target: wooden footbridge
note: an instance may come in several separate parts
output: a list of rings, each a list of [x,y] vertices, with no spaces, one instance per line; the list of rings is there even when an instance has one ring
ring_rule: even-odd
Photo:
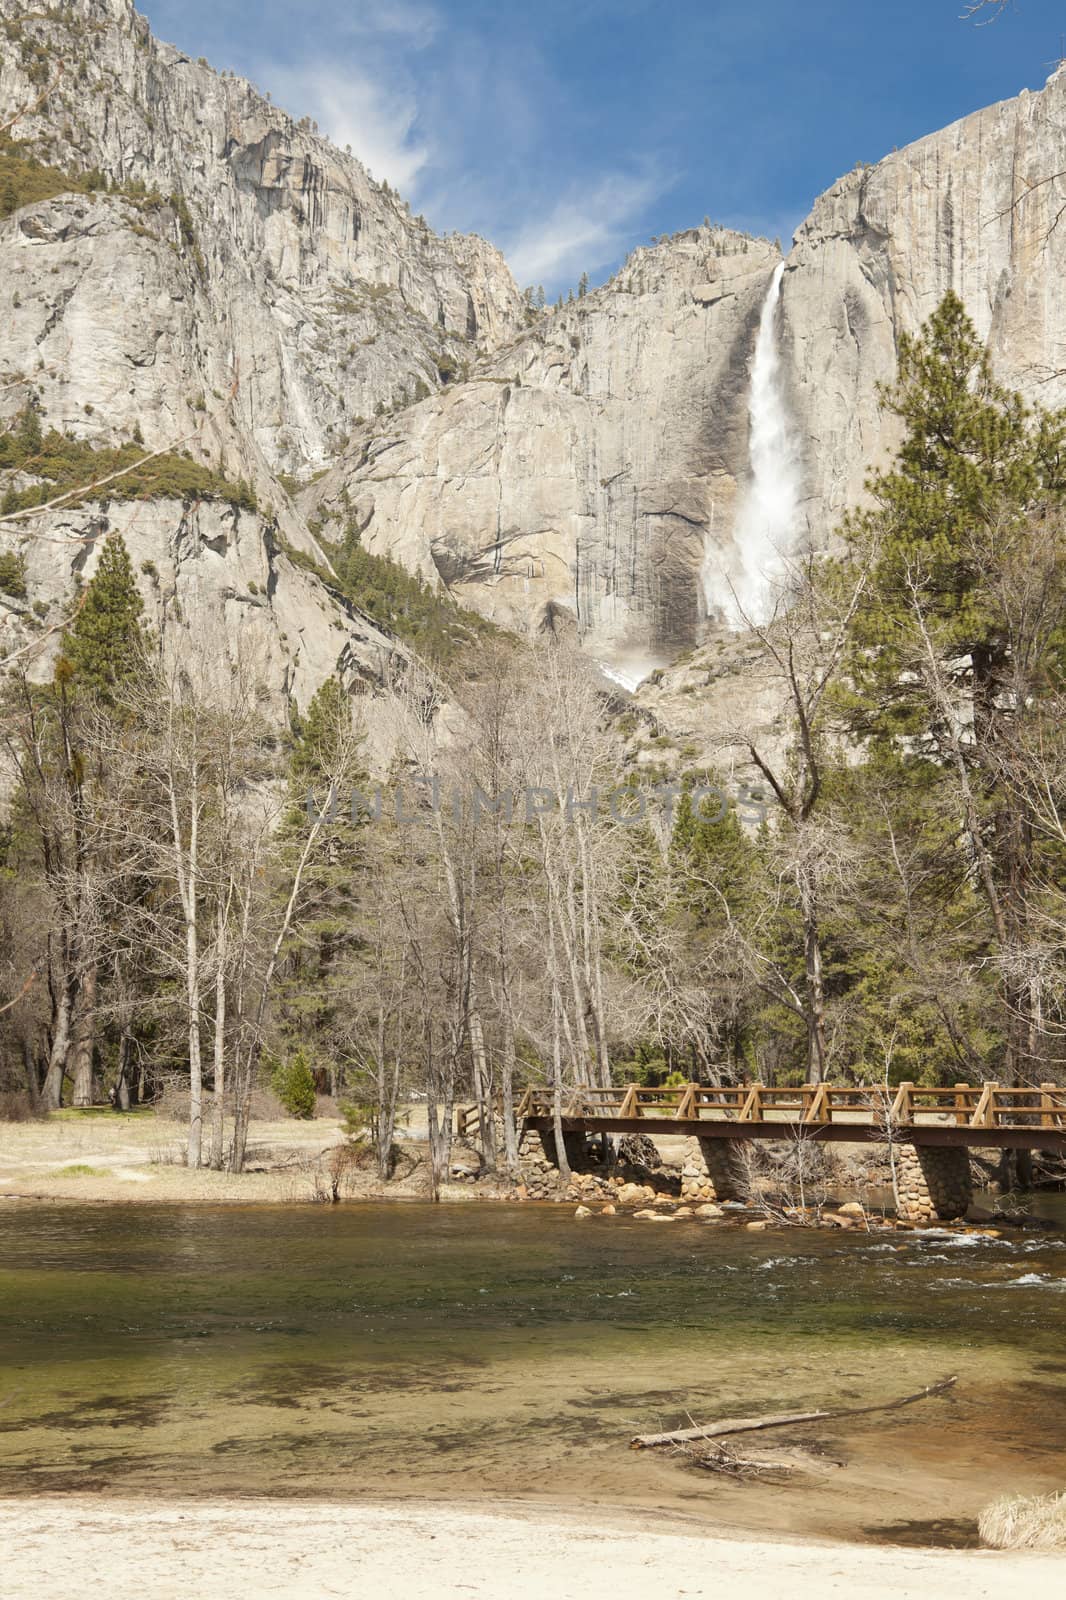
[[[671,1135],[710,1140],[793,1139],[808,1137],[822,1141],[885,1142],[888,1137],[917,1146],[982,1146],[1066,1150],[1066,1089],[1049,1083],[1035,1088],[1007,1088],[994,1084],[925,1088],[904,1082],[898,1089],[828,1085],[776,1088],[764,1086],[712,1087],[698,1084],[652,1089],[631,1085],[604,1089],[583,1087],[564,1091],[559,1108],[562,1134]],[[555,1101],[550,1089],[528,1089],[515,1110],[519,1127],[549,1134],[555,1130]],[[476,1108],[461,1108],[456,1129],[464,1134],[477,1128]]]

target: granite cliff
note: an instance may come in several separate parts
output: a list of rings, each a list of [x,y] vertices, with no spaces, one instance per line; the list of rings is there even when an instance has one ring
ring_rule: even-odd
[[[0,0],[0,124],[20,112],[0,146],[0,156],[60,177],[26,194],[0,192],[0,432],[29,411],[77,448],[188,452],[215,484],[120,499],[105,493],[0,527],[0,544],[23,559],[27,594],[0,596],[0,645],[10,652],[61,618],[105,531],[120,527],[132,547],[151,619],[166,632],[231,653],[238,637],[255,638],[267,700],[303,703],[335,665],[374,679],[394,644],[328,583],[330,540],[355,539],[508,628],[571,630],[624,681],[634,682],[714,636],[702,579],[707,558],[729,565],[750,470],[749,379],[762,308],[781,257],[778,245],[706,225],[636,250],[609,283],[555,312],[531,313],[499,252],[480,238],[435,235],[390,188],[246,83],[155,40],[128,0],[73,0],[38,11]],[[1046,404],[1066,402],[1066,74],[1057,73],[1044,90],[991,107],[843,179],[818,200],[786,257],[776,321],[780,375],[797,445],[802,513],[815,540],[824,542],[894,438],[878,406],[878,383],[892,381],[899,334],[916,329],[950,287],[965,300],[1004,380]],[[26,466],[0,476],[5,496],[46,489]]]
[[[31,13],[16,0],[0,0],[0,125],[14,119],[0,151],[8,175],[0,206],[0,429],[32,408],[43,429],[100,452],[136,439],[146,452],[183,450],[249,494],[150,498],[124,505],[108,496],[31,519],[0,523],[4,547],[22,556],[30,607],[0,594],[0,644],[9,652],[64,613],[78,580],[91,574],[99,536],[117,527],[136,550],[149,617],[164,629],[220,626],[219,640],[258,635],[268,694],[280,710],[290,694],[304,702],[341,657],[373,673],[389,641],[288,559],[289,549],[328,565],[289,496],[298,481],[332,461],[360,421],[441,386],[526,321],[526,308],[500,253],[478,238],[436,235],[362,165],[275,107],[247,81],[219,74],[155,39],[128,0],[76,0]],[[31,466],[0,489],[25,493],[35,482]],[[169,601],[152,569],[174,579]],[[48,649],[37,657],[36,670],[47,671]]]

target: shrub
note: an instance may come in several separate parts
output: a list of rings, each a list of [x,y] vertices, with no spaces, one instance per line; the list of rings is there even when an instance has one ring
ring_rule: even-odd
[[[985,1545],[999,1549],[1040,1549],[1045,1550],[1066,1548],[1066,1492],[1039,1497],[1007,1496],[992,1504],[981,1513],[978,1525],[980,1538]]]
[[[389,558],[364,550],[355,521],[349,518],[342,540],[336,543],[321,539],[333,565],[332,573],[303,552],[281,540],[286,555],[295,564],[311,572],[330,589],[338,591],[386,631],[398,637],[428,659],[445,667],[475,640],[498,637],[498,629],[486,619],[459,606],[447,593],[436,590]],[[321,538],[321,530],[312,525],[311,531]]]
[[[15,598],[24,599],[27,593],[22,557],[12,552],[2,552],[0,556],[0,591]]]
[[[373,1133],[376,1110],[372,1101],[362,1101],[350,1098],[341,1102],[339,1109],[343,1121],[345,1134],[349,1140],[358,1140],[371,1137]]]
[[[132,442],[116,448],[98,448],[53,430],[44,435],[37,412],[28,405],[8,430],[0,435],[0,471],[24,470],[45,481],[16,494],[12,510],[29,510],[62,493],[69,493],[66,510],[92,499],[115,500],[159,498],[219,500],[249,511],[258,510],[253,488],[242,479],[235,483],[183,452],[169,452],[144,461],[141,448]],[[95,492],[90,486],[121,469],[133,468]]]
[[[289,1115],[302,1120],[309,1120],[314,1116],[316,1098],[314,1076],[305,1052],[301,1049],[278,1065],[272,1076],[272,1087]]]
[[[24,1090],[0,1090],[0,1121],[13,1123],[36,1120],[40,1114],[35,1107],[28,1092]]]

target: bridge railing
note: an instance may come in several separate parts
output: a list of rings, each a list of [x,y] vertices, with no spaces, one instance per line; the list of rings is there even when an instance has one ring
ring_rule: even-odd
[[[625,1121],[646,1118],[684,1122],[719,1121],[744,1123],[777,1122],[819,1126],[851,1123],[882,1126],[1035,1127],[1066,1130],[1066,1089],[1052,1084],[1012,1089],[993,1084],[926,1088],[906,1082],[895,1089],[872,1086],[808,1085],[780,1088],[758,1084],[743,1086],[711,1086],[690,1084],[668,1088],[647,1088],[634,1084],[604,1088],[568,1088],[561,1094],[562,1117]],[[552,1117],[555,1101],[551,1089],[528,1089],[516,1109],[519,1119]]]

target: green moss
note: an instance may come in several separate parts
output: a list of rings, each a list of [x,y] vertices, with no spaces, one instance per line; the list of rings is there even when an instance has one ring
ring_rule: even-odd
[[[142,181],[132,180],[120,185],[111,185],[103,174],[96,169],[75,173],[40,160],[26,144],[0,132],[0,219],[6,218],[24,206],[35,204],[66,194],[94,195],[100,193],[113,193],[133,202],[148,216],[169,209],[176,220],[183,253],[189,257],[201,279],[206,275],[206,263],[198,241],[192,216],[184,196],[175,191],[168,197],[148,188]],[[132,231],[139,236],[149,235],[153,231],[142,224],[132,224]]]
[[[23,206],[39,203],[64,193],[91,194],[104,185],[98,173],[72,174],[41,162],[27,151],[26,146],[0,133],[0,218],[5,218]]]
[[[500,631],[490,622],[456,604],[449,596],[436,590],[392,560],[363,550],[355,523],[350,521],[342,541],[334,544],[322,540],[333,564],[333,573],[283,540],[283,548],[293,563],[315,574],[327,587],[343,595],[390,634],[402,640],[427,659],[443,667],[475,640],[494,636]]]
[[[24,471],[44,481],[19,492],[7,491],[11,511],[25,511],[69,492],[68,508],[95,499],[122,500],[159,498],[220,500],[251,511],[258,510],[254,492],[243,480],[233,483],[210,468],[194,461],[186,452],[170,452],[143,461],[143,448],[134,443],[104,450],[52,430],[43,435],[35,413],[28,407],[12,428],[0,435],[0,471]],[[126,467],[134,469],[95,491],[91,485]]]

